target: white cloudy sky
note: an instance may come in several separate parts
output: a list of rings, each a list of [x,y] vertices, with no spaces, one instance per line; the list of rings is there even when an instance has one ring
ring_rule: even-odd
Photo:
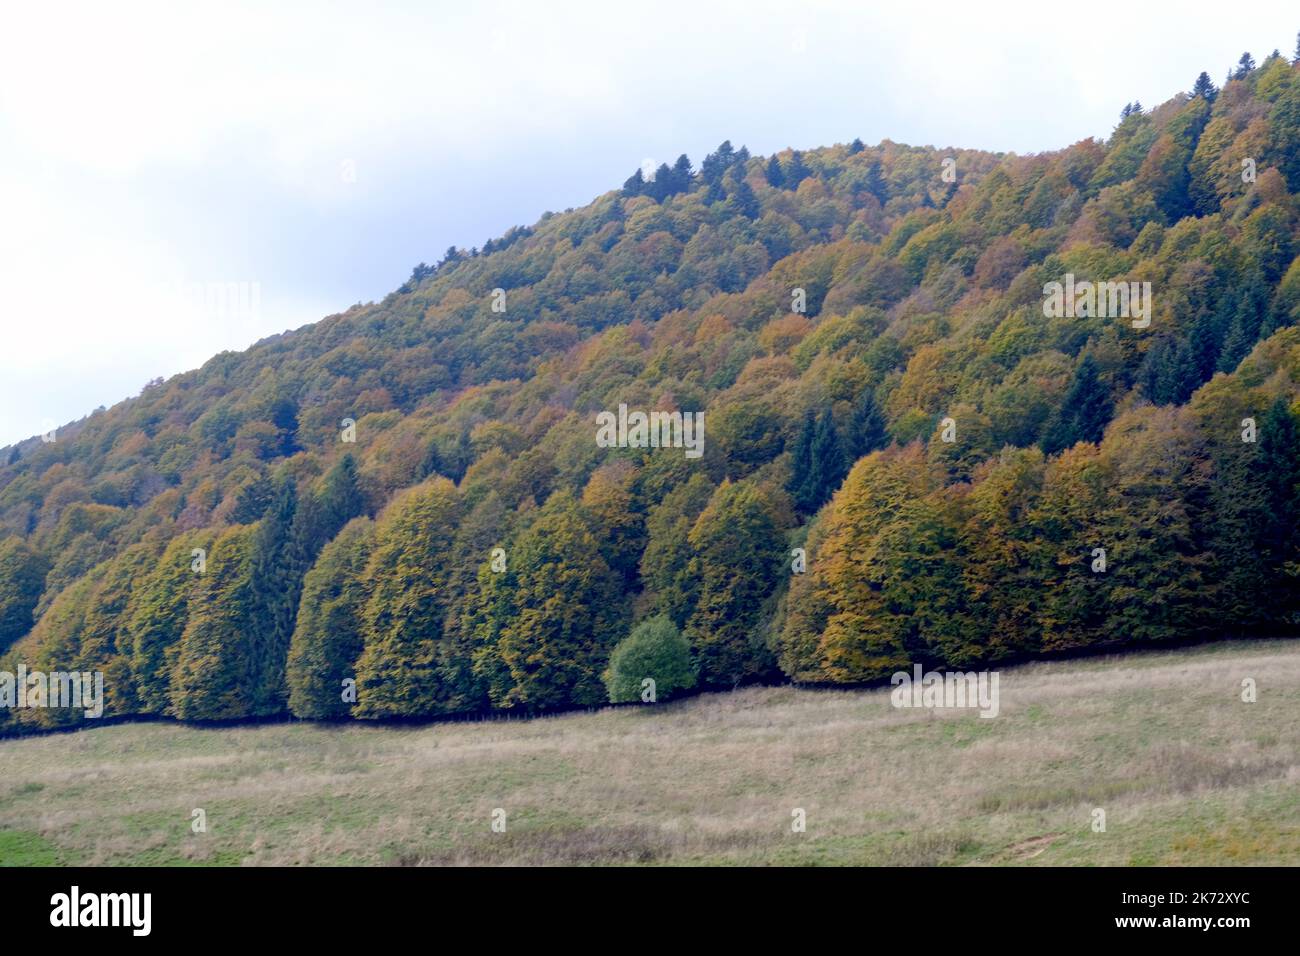
[[[1293,1],[1242,4],[983,2],[671,2],[275,3],[41,4],[0,2],[0,445],[136,394],[147,379],[196,367],[211,355],[383,295],[451,244],[467,247],[618,186],[646,157],[662,162],[686,151],[696,163],[725,137],[757,154],[854,138],[1032,152],[1109,134],[1124,102],[1157,103],[1189,85],[1203,68],[1218,82],[1243,51],[1293,53],[1300,14]],[[217,320],[192,291],[229,282],[256,284],[260,309]]]

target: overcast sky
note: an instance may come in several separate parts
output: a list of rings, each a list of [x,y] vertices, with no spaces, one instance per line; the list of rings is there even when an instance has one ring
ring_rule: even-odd
[[[724,138],[757,154],[861,139],[1030,152],[1060,148],[1090,135],[1105,137],[1130,99],[1151,107],[1190,85],[1202,68],[1218,83],[1243,51],[1293,53],[1300,16],[1295,1],[1241,4],[1149,3],[846,2],[444,3],[264,4],[37,4],[0,2],[0,444],[26,437],[137,393],[147,380],[196,367],[212,355],[384,295],[405,280],[415,262],[434,262],[449,245],[467,247],[618,186],[644,160],[700,159]]]

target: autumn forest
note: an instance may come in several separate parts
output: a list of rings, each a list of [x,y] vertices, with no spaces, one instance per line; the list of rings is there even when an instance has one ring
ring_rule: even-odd
[[[415,268],[397,292],[147,386],[138,396],[0,452],[0,669],[102,671],[107,716],[160,715],[193,722],[270,717],[377,719],[501,712],[529,714],[643,699],[648,676],[659,699],[753,683],[860,684],[912,666],[967,668],[1048,656],[1229,638],[1296,635],[1300,616],[1300,63],[1277,53],[1257,63],[1246,55],[1220,88],[1206,74],[1159,106],[1126,105],[1111,136],[1032,156],[854,141],[761,157],[727,141],[696,163],[688,156],[642,171],[590,202]],[[597,441],[598,417],[626,407],[702,421],[700,451]],[[1150,284],[1149,323],[1086,308],[1049,315],[1047,287],[1070,282]],[[0,709],[0,733],[81,723],[79,709]]]

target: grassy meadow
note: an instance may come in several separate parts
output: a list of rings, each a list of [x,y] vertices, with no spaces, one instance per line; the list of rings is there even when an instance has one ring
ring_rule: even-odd
[[[282,724],[202,729],[167,723],[119,724],[73,733],[0,741],[0,863],[5,865],[645,864],[1091,865],[1300,864],[1300,641],[1262,641],[1004,668],[999,717],[980,718],[977,711],[898,710],[890,706],[889,689],[824,691],[786,687],[751,688],[676,702],[524,720],[432,723],[419,726]],[[1258,702],[1241,702],[1241,681],[1256,680]],[[191,832],[194,809],[206,811],[206,833]],[[806,832],[792,832],[794,809],[806,812]],[[1106,832],[1093,832],[1095,808],[1106,811]],[[505,833],[491,829],[495,809],[505,810]]]

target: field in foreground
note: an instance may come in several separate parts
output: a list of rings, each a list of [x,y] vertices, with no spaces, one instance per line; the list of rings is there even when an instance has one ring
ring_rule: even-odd
[[[204,729],[159,723],[115,725],[71,734],[0,741],[0,864],[702,863],[715,864],[1300,864],[1300,641],[1221,644],[1186,650],[1025,666],[1001,671],[1001,713],[991,720],[970,711],[895,710],[886,689],[867,691],[754,688],[679,702],[522,721],[432,724],[419,727],[281,725]],[[1242,679],[1257,681],[1258,702],[1241,702]],[[806,833],[791,832],[794,809],[806,811]],[[191,832],[196,808],[206,811],[207,833]],[[490,827],[497,807],[506,812],[506,833]],[[1105,810],[1106,832],[1093,832],[1093,810]]]

